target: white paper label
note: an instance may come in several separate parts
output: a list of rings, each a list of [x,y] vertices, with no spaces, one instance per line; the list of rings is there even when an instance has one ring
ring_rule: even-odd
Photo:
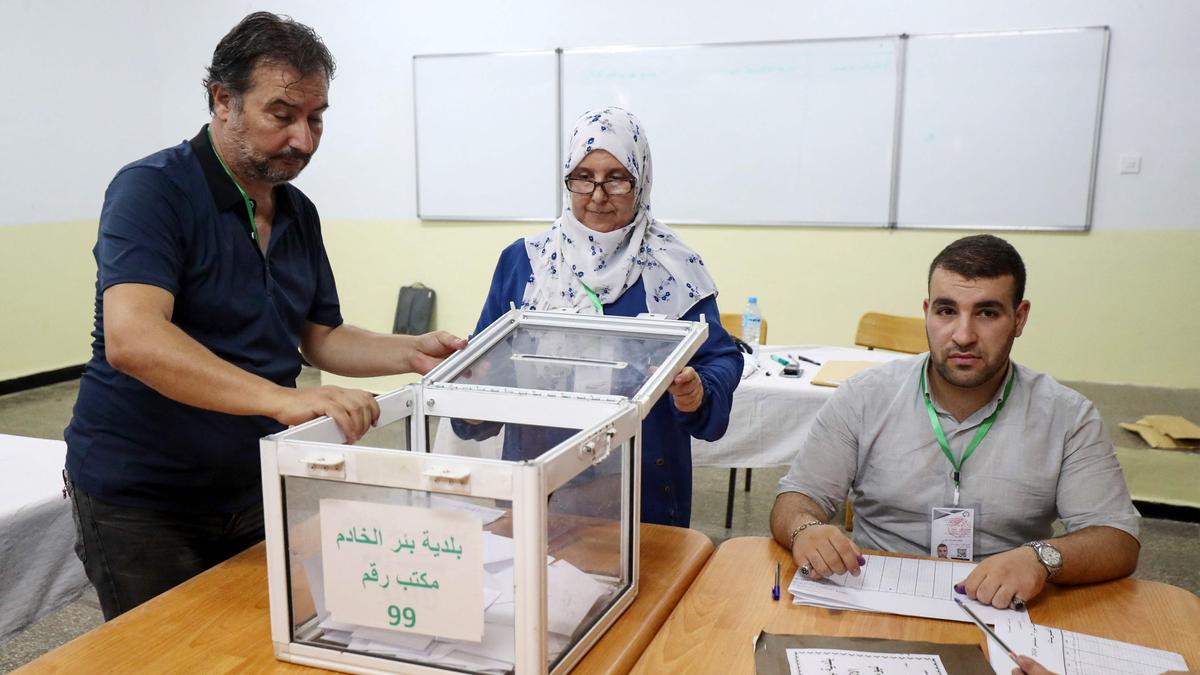
[[[484,623],[482,525],[479,517],[466,512],[381,504],[335,499],[320,499],[321,548],[325,605],[333,621],[476,642],[482,639]]]

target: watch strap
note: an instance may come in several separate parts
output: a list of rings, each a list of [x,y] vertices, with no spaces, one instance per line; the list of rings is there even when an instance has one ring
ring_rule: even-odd
[[[1043,565],[1048,573],[1047,579],[1052,579],[1062,571],[1062,556],[1060,551],[1052,545],[1043,541],[1031,541],[1022,545],[1033,549],[1039,563]],[[1057,555],[1059,561],[1057,565],[1053,565],[1048,562],[1044,553],[1045,549],[1053,550]]]

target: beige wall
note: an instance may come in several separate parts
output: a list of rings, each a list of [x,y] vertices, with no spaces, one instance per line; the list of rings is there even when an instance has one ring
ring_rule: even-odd
[[[95,242],[97,224],[95,220],[29,225],[0,226],[0,332],[0,381],[84,363],[90,358],[90,332],[93,321],[95,270],[91,249]]]
[[[1070,234],[1004,234],[1024,255],[1030,274],[1027,293],[1033,307],[1030,324],[1014,350],[1019,361],[1063,379],[1200,388],[1200,358],[1195,347],[1200,331],[1200,275],[1195,260],[1200,247],[1200,230],[1128,230]],[[683,239],[701,252],[720,286],[723,310],[739,312],[748,294],[757,294],[769,323],[769,342],[850,344],[859,315],[870,309],[917,316],[924,293],[924,276],[929,259],[958,233],[792,228],[679,226]],[[545,224],[424,223],[413,221],[335,221],[325,221],[324,229],[347,320],[377,330],[390,330],[399,286],[420,280],[438,291],[437,326],[462,334],[472,331],[500,249],[518,237],[542,228]],[[0,325],[0,381],[81,363],[88,359],[92,310],[94,221],[0,227],[0,279],[5,290],[3,321]],[[393,378],[370,384],[382,391],[401,381]]]

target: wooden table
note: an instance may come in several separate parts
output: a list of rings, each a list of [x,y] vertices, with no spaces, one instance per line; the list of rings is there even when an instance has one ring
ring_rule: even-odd
[[[723,543],[633,669],[635,673],[754,673],[752,640],[760,630],[780,634],[810,634],[849,637],[869,637],[945,643],[972,643],[987,648],[981,631],[969,623],[792,605],[786,587],[797,567],[783,547],[766,537],[742,537]],[[1180,588],[1155,582],[1127,579],[1100,584],[1061,588],[1052,585],[1028,607],[1035,623],[1182,653],[1191,668],[1200,668],[1200,598]],[[776,560],[783,562],[780,601],[770,600]]]
[[[275,660],[270,634],[264,544],[260,544],[16,670],[20,674],[65,672],[125,673],[144,672],[260,672],[299,673],[324,671]],[[641,526],[641,568],[639,596],[576,668],[575,673],[628,673],[712,553],[713,545],[705,535],[688,529],[645,524]]]

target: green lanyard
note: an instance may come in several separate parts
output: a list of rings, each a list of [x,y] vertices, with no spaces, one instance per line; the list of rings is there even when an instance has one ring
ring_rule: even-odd
[[[603,308],[598,296],[586,283],[579,279],[579,283],[582,285],[594,307],[600,315],[604,314]]]
[[[219,154],[216,150],[211,131],[211,126],[205,128],[206,129],[210,143],[219,162],[226,173],[234,184],[243,199],[252,229],[252,237],[257,247],[261,245],[258,230],[255,219],[254,207],[251,201]]]
[[[927,357],[921,371],[920,384],[920,391],[928,413],[932,427],[939,445],[953,468],[952,477],[954,484],[954,505],[958,507],[960,492],[960,476],[962,467],[988,433],[994,422],[1003,408],[1010,394],[1015,378],[1015,367],[1009,377],[1001,398],[996,410],[984,420],[964,452],[960,461],[955,461],[936,411],[926,390],[926,382],[929,357]]]

